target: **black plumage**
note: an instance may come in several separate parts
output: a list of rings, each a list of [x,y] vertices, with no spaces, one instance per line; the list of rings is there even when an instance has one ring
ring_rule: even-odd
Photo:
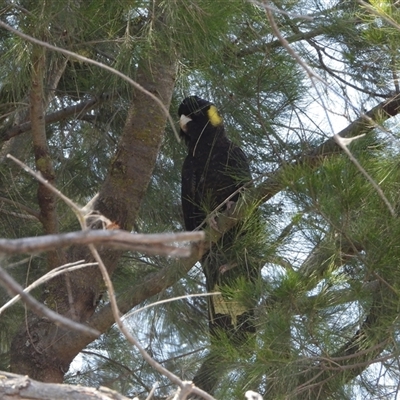
[[[185,98],[178,110],[181,129],[180,133],[188,148],[188,153],[183,165],[182,174],[182,204],[185,227],[189,231],[199,227],[210,213],[218,207],[221,212],[238,200],[244,186],[250,186],[251,176],[248,161],[242,150],[227,138],[221,116],[213,104],[196,96]],[[237,288],[241,283],[252,282],[258,277],[259,269],[246,263],[242,254],[238,254],[234,243],[246,234],[241,222],[229,231],[203,257],[202,262],[208,292],[222,291],[226,295],[220,296],[212,296],[208,298],[208,311],[210,332],[214,337],[223,331],[233,342],[243,342],[249,332],[254,332],[252,301],[242,305],[235,297],[230,301],[229,288]]]
[[[243,151],[230,140],[226,135],[222,119],[216,107],[211,103],[196,96],[185,98],[178,110],[180,121],[180,134],[187,146],[188,152],[182,168],[182,205],[185,227],[189,231],[204,226],[207,216],[216,209],[223,211],[239,199],[245,186],[250,186],[251,176],[248,161]],[[221,291],[222,295],[207,297],[209,326],[212,344],[210,352],[193,379],[195,385],[212,394],[225,370],[219,339],[227,337],[229,342],[236,346],[246,342],[250,334],[255,332],[254,317],[254,307],[256,302],[254,283],[259,275],[259,262],[254,262],[254,256],[248,256],[249,230],[242,220],[220,238],[202,258],[201,262],[206,279],[207,292]],[[258,220],[258,216],[253,213]]]

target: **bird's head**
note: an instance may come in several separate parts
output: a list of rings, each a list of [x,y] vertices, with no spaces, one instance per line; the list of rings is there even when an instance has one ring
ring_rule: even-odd
[[[197,96],[191,96],[184,99],[180,105],[178,110],[178,114],[180,118],[180,135],[185,141],[188,146],[193,139],[197,140],[199,136],[208,128],[215,128],[223,126],[223,121],[215,105],[206,100],[202,99]]]

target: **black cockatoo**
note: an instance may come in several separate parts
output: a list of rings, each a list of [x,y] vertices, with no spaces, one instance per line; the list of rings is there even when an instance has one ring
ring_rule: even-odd
[[[251,176],[248,161],[243,151],[226,137],[222,118],[213,104],[196,96],[184,98],[178,110],[180,121],[180,134],[187,146],[188,152],[182,168],[182,204],[185,227],[189,231],[198,228],[206,219],[208,214],[218,207],[220,211],[232,206],[232,202],[237,202],[241,193],[241,189],[251,183]],[[224,234],[217,244],[213,245],[201,260],[208,292],[222,291],[223,296],[208,296],[208,313],[211,338],[216,337],[223,332],[233,344],[240,344],[247,339],[247,334],[255,331],[253,320],[253,313],[254,302],[245,304],[236,300],[230,301],[229,287],[236,291],[241,282],[253,283],[259,274],[259,269],[244,262],[243,254],[239,256],[233,244],[247,233],[240,223]],[[195,384],[208,391],[212,390],[211,385],[204,382],[205,378],[200,371],[194,379]]]

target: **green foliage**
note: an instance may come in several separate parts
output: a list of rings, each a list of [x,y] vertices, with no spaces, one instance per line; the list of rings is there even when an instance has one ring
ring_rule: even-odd
[[[400,17],[397,4],[386,1],[370,1],[367,8],[356,2],[278,1],[273,6],[283,11],[274,13],[278,26],[293,48],[324,81],[309,78],[273,35],[263,8],[248,1],[182,0],[157,2],[163,16],[161,27],[156,29],[151,11],[156,1],[41,1],[17,0],[0,9],[0,18],[23,32],[103,63],[137,79],[138,65],[144,66],[153,53],[168,58],[178,56],[177,79],[170,110],[174,119],[182,97],[194,93],[214,101],[221,112],[228,135],[245,150],[251,163],[255,187],[279,185],[280,192],[249,206],[225,259],[263,267],[260,279],[251,288],[240,280],[220,290],[234,303],[256,303],[257,335],[239,350],[223,335],[210,345],[207,323],[207,301],[205,297],[187,297],[154,306],[157,301],[207,292],[200,266],[196,264],[184,279],[138,306],[128,321],[134,333],[156,360],[184,379],[192,379],[206,354],[218,351],[221,382],[215,394],[217,398],[243,398],[244,390],[257,390],[269,398],[395,398],[391,385],[399,380],[398,354],[399,336],[398,311],[400,303],[399,145],[398,117],[387,124],[385,112],[365,131],[366,137],[349,144],[350,151],[383,192],[379,193],[343,152],[306,162],[291,162],[309,152],[398,89]],[[119,78],[95,66],[47,50],[44,103],[48,115],[103,95],[102,100],[92,109],[46,125],[46,133],[59,189],[82,206],[98,191],[108,173],[136,91]],[[161,382],[157,397],[169,393],[172,384],[152,369],[116,330],[112,329],[87,347],[84,360],[68,373],[67,382],[111,387],[126,395],[145,398],[156,380]],[[1,238],[17,238],[42,235],[43,229],[38,217],[37,182],[3,158],[8,151],[18,156],[29,166],[34,166],[34,155],[29,131],[10,141],[0,143],[0,222]],[[135,227],[140,234],[183,230],[180,203],[180,173],[185,151],[168,126]],[[29,119],[29,97],[31,86],[31,44],[7,31],[0,30],[0,136]],[[132,288],[160,269],[175,266],[173,259],[126,252],[112,278],[118,295],[133,296]],[[0,256],[8,271],[24,286],[41,276],[46,268],[46,256]],[[24,319],[25,310],[18,304],[0,317],[0,368],[8,368],[10,342]],[[59,201],[56,208],[61,232],[79,229],[74,213]],[[381,195],[385,195],[397,214],[393,218]],[[361,339],[352,347],[347,346],[359,333]],[[9,297],[2,288],[0,295],[3,304]],[[391,378],[384,383],[375,383],[386,375]],[[42,288],[33,293],[42,299]],[[157,95],[157,87],[146,88]],[[105,295],[99,307],[108,303]]]

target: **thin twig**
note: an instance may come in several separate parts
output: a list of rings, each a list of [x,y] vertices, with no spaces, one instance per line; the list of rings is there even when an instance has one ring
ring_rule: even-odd
[[[271,9],[266,4],[265,11],[273,32],[282,43],[282,45],[306,72],[318,93],[320,93],[314,84],[314,78],[321,82],[330,89],[333,90],[323,79],[310,68],[292,48],[283,36],[280,31],[273,16]],[[395,217],[396,215],[395,211],[379,186],[361,165],[342,141],[342,139],[339,135],[335,134],[325,105],[324,106],[324,111],[326,114],[328,123],[329,123],[334,139],[358,169],[372,185],[387,206],[392,216]],[[355,107],[346,100],[346,102],[353,108]],[[364,5],[364,1],[359,1],[360,3]],[[322,100],[322,96],[318,97]]]
[[[347,143],[344,142],[345,139],[337,135],[333,135],[336,142],[342,149],[357,168],[364,176],[370,183],[384,202],[389,210],[392,216],[396,218],[396,213],[394,209],[380,187],[372,178],[361,165],[358,161],[353,155],[347,147]]]
[[[152,358],[141,345],[139,341],[128,331],[121,319],[120,314],[116,300],[114,289],[106,267],[105,266],[99,254],[93,245],[88,245],[89,248],[93,256],[98,263],[102,275],[105,282],[110,301],[112,312],[116,323],[121,332],[127,339],[131,343],[137,348],[145,361],[152,367],[166,377],[173,383],[177,385],[182,389],[188,390],[187,382],[183,381],[178,377]],[[189,391],[202,396],[206,400],[215,400],[215,398],[202,390],[192,385]]]
[[[0,266],[0,283],[7,291],[11,296],[20,295],[21,299],[32,311],[38,315],[49,319],[59,326],[69,330],[75,330],[87,336],[97,338],[100,334],[100,332],[90,327],[74,321],[64,317],[48,308],[28,294],[24,292],[23,288]]]
[[[56,268],[50,271],[38,279],[28,286],[23,290],[26,293],[28,293],[35,288],[47,281],[57,276],[66,272],[70,272],[84,267],[97,265],[97,263],[83,263],[84,259],[76,262],[66,264],[62,266]],[[17,295],[10,300],[1,307],[0,308],[0,315],[9,307],[14,304],[21,299],[20,295]]]
[[[145,400],[151,400],[158,385],[158,382],[155,382],[153,385],[153,386],[151,390]]]
[[[166,299],[155,302],[156,303],[149,304],[140,308],[136,310],[134,310],[124,315],[124,319],[128,318],[135,314],[139,313],[145,310],[146,309],[154,307],[163,304],[175,301],[194,297],[198,298],[199,297],[214,296],[223,294],[220,292],[212,292],[210,293],[202,293],[187,295],[174,297],[170,299]],[[0,312],[1,314],[1,310],[0,308]]]
[[[64,201],[74,212],[77,216],[82,228],[85,228],[85,223],[84,218],[81,214],[81,208],[77,205],[71,200],[57,189],[49,183],[46,179],[41,176],[41,174],[36,172],[29,167],[25,164],[8,153],[6,157],[10,159],[31,175],[50,190],[56,195]],[[0,20],[0,27],[2,23]]]

